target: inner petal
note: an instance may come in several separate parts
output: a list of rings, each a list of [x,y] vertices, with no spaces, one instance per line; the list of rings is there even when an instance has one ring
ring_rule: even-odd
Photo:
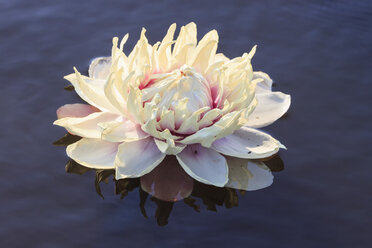
[[[211,109],[213,106],[212,96],[209,82],[198,72],[193,68],[184,64],[183,66],[169,73],[151,75],[147,80],[152,83],[144,83],[141,85],[145,85],[142,89],[142,101],[145,102],[151,101],[154,97],[158,95],[160,100],[157,105],[157,112],[158,120],[160,120],[164,110],[171,110],[174,114],[174,120],[176,124],[175,129],[178,129],[183,121],[202,108],[208,107]]]

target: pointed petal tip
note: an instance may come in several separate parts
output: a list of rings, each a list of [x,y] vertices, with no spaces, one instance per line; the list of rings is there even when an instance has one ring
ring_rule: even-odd
[[[59,121],[60,120],[55,120],[53,123],[53,125],[60,126]]]
[[[119,38],[117,37],[113,37],[112,41],[113,45],[113,46],[117,47]]]
[[[287,150],[288,150],[287,147],[278,141],[279,148],[281,148]]]
[[[256,52],[257,46],[258,45],[254,45],[250,52],[249,51],[248,56],[251,60],[252,59]]]

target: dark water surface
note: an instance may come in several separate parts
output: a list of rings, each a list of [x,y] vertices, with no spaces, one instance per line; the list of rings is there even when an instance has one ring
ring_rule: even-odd
[[[371,64],[372,48],[372,1],[367,1],[265,1],[102,1],[94,0],[84,1],[0,0],[0,127],[0,247],[176,247],[344,247],[371,247],[372,237],[372,179],[372,130]],[[134,192],[122,201],[113,192],[113,182],[103,186],[105,201],[95,193],[92,173],[82,176],[66,174],[63,168],[67,160],[64,149],[51,146],[52,142],[64,134],[64,130],[52,125],[56,109],[63,104],[77,102],[77,96],[62,89],[68,84],[61,77],[72,72],[73,65],[84,72],[91,58],[110,54],[112,37],[131,33],[128,47],[132,47],[138,38],[142,26],[146,27],[149,40],[153,43],[161,39],[172,22],[182,25],[194,20],[198,25],[200,35],[214,28],[220,33],[219,51],[231,57],[240,55],[258,43],[258,50],[253,61],[254,69],[268,72],[276,83],[276,89],[292,95],[292,105],[287,116],[265,129],[287,146],[288,150],[280,153],[287,169],[275,176],[274,184],[267,189],[248,193],[240,199],[240,205],[234,209],[218,208],[217,212],[203,210],[199,214],[181,202],[175,204],[168,226],[158,227],[153,217],[154,203],[148,206],[149,219],[143,218],[139,209],[139,194]]]

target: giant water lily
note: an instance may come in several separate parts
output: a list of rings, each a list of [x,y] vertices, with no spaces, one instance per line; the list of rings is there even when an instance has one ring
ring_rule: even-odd
[[[74,87],[77,94],[89,104],[67,104],[57,110],[58,120],[53,123],[63,127],[70,133],[83,138],[67,147],[67,154],[70,158],[87,167],[97,169],[115,169],[115,179],[141,177],[149,173],[164,160],[167,155],[175,156],[183,170],[194,179],[203,183],[221,187],[225,186],[252,191],[272,184],[272,174],[264,164],[254,159],[270,157],[285,146],[269,135],[256,129],[270,124],[279,118],[288,110],[290,103],[290,95],[271,91],[272,80],[266,73],[253,71],[251,61],[256,49],[255,46],[249,53],[245,53],[240,57],[230,59],[217,51],[218,35],[215,30],[210,31],[198,43],[196,25],[192,23],[182,27],[176,41],[173,37],[176,29],[176,24],[171,25],[163,40],[153,45],[149,44],[143,29],[139,40],[128,56],[123,51],[123,47],[129,37],[127,33],[118,45],[118,38],[114,38],[111,57],[94,59],[91,63],[88,76],[83,76],[74,68],[75,72],[65,77]]]

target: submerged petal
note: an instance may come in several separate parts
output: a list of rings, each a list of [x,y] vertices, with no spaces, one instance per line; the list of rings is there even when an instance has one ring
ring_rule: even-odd
[[[273,181],[273,176],[271,172],[267,166],[262,162],[232,157],[227,156],[226,158],[229,170],[229,181],[225,186],[237,189],[250,191],[257,190],[267,187],[271,185]]]
[[[273,123],[287,112],[289,108],[291,103],[291,96],[280,92],[267,92],[269,93],[257,94],[256,96],[258,103],[256,107],[253,112],[249,115],[248,120],[244,125],[251,127],[258,128],[267,126]]]
[[[261,158],[265,158],[270,156],[278,152],[280,148],[285,148],[280,142],[273,138],[269,135],[263,132],[251,128],[243,127],[236,131],[232,134],[223,138],[217,140],[212,144],[211,148],[225,155],[242,158],[253,159]]]
[[[203,147],[197,143],[193,145],[189,145],[180,153],[176,155],[177,159],[181,165],[184,170],[192,177],[200,182],[220,187],[222,187],[227,183],[228,177],[228,170],[226,161],[224,157],[211,149]]]
[[[82,139],[68,146],[66,150],[68,156],[80,164],[90,168],[99,169],[112,169],[115,167],[114,164],[115,159],[118,148],[119,143],[109,142],[104,141],[97,139],[82,138]]]
[[[161,200],[168,201],[177,201],[185,198],[189,196],[193,189],[193,180],[182,168],[177,161],[175,156],[167,156],[162,163],[149,173],[141,177],[141,186],[143,190]]]
[[[148,137],[148,138],[136,141],[130,142],[125,142],[120,145],[118,149],[118,153],[115,161],[116,171],[116,179],[130,178],[143,176],[153,170],[156,166],[162,162],[166,154],[160,152],[155,143],[153,137]]]

